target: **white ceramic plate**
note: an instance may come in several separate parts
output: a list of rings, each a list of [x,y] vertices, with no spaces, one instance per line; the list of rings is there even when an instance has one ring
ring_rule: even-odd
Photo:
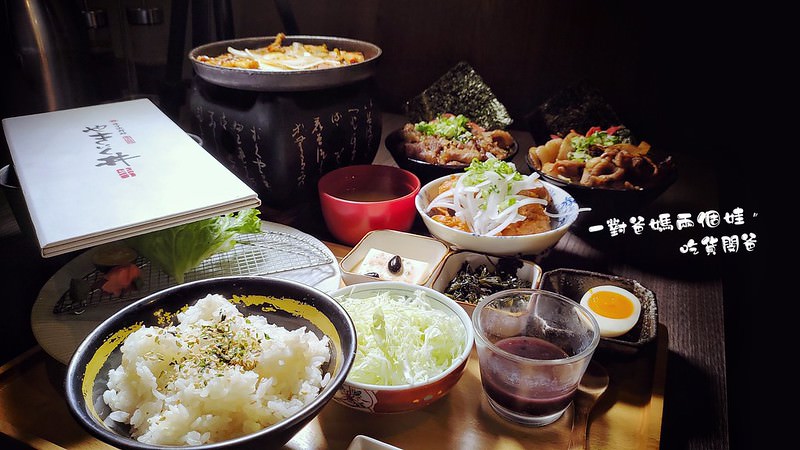
[[[31,323],[34,336],[44,351],[60,362],[66,365],[81,341],[100,323],[130,302],[92,306],[80,314],[70,313],[54,314],[53,309],[59,299],[69,287],[71,278],[80,278],[94,270],[91,260],[92,248],[69,262],[52,276],[41,289],[31,313]],[[341,275],[336,258],[324,244],[311,236],[291,227],[276,223],[262,221],[262,229],[286,233],[312,242],[318,247],[328,253],[332,262],[326,265],[282,272],[271,275],[277,278],[289,279],[307,284],[325,292],[332,292],[341,286]]]

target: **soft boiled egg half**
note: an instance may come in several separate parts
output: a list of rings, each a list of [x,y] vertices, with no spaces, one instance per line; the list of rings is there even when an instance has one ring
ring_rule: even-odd
[[[630,292],[620,287],[609,285],[600,285],[592,288],[585,292],[581,300],[580,304],[589,310],[594,316],[599,326],[601,337],[615,337],[625,334],[635,326],[641,313],[641,304],[638,298]]]

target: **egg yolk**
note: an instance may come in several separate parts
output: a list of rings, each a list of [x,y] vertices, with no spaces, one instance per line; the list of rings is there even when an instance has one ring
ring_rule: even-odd
[[[588,301],[588,305],[592,310],[601,315],[609,318],[620,319],[628,317],[634,312],[634,306],[628,298],[615,292],[601,291],[591,295]]]

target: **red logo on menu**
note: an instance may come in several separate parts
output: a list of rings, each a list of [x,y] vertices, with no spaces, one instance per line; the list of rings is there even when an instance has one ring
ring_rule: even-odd
[[[127,167],[125,168],[121,168],[116,170],[117,173],[120,178],[125,179],[135,177],[136,175],[132,167]]]
[[[135,143],[135,141],[132,137],[128,135],[124,135],[123,138],[123,139],[126,143],[131,144]]]

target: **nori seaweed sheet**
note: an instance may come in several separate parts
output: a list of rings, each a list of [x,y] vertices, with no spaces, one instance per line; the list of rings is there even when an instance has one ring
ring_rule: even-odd
[[[408,101],[404,106],[405,114],[413,123],[432,120],[442,113],[462,114],[471,120],[487,129],[506,129],[513,121],[504,105],[498,100],[490,88],[467,62],[461,61],[420,94]]]
[[[598,126],[604,129],[616,125],[623,125],[618,115],[602,95],[599,90],[584,80],[561,90],[549,98],[526,116],[532,137],[537,144],[542,144],[549,140],[551,134],[566,136],[572,129],[584,134],[591,126]]]

